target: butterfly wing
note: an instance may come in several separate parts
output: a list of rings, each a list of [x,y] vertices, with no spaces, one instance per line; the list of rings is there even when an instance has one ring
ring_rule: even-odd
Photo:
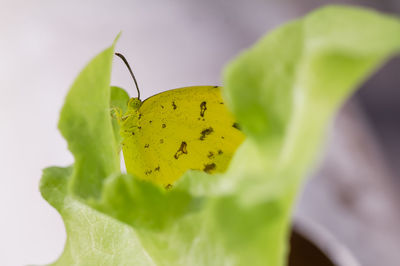
[[[123,129],[126,133],[123,142],[123,150],[126,167],[128,172],[143,179],[150,180],[167,188],[185,172],[190,169],[201,170],[210,173],[221,172],[225,171],[234,152],[245,137],[237,126],[232,115],[226,107],[221,96],[220,86],[196,86],[176,89],[160,93],[149,98],[144,101],[138,111],[135,120],[135,125]]]

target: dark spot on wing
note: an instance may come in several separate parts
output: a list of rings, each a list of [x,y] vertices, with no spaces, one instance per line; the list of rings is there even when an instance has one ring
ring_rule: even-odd
[[[214,153],[211,151],[210,150],[207,156],[207,157],[211,159],[212,158],[214,157]]]
[[[223,151],[222,150],[218,150],[218,155],[222,155],[223,153]]]
[[[218,103],[222,105],[225,103],[223,102]]]
[[[133,135],[135,135],[135,133],[133,132],[130,133]]]
[[[164,109],[164,107],[165,106],[161,105],[161,108]]]
[[[147,170],[149,171],[145,171],[145,175],[148,175],[152,173],[152,170]]]
[[[177,107],[174,101],[173,100],[172,105],[173,109],[175,110]]]
[[[200,105],[200,116],[203,117],[204,117],[204,114],[207,109],[206,104],[206,103],[204,100]]]
[[[159,165],[153,170],[156,171],[160,171],[160,166]]]
[[[138,128],[140,131],[141,127],[141,126],[139,126]]]
[[[149,122],[151,125],[152,121],[152,120],[150,120]]]
[[[212,88],[218,88],[220,86],[215,86]]]
[[[163,144],[164,142],[164,140],[162,139],[160,139],[160,144]]]
[[[139,114],[138,119],[141,119],[142,115],[143,114]]]
[[[166,124],[162,124],[162,128],[165,128],[166,126]]]
[[[225,139],[224,136],[221,136],[221,139]]]
[[[212,164],[205,164],[203,170],[204,172],[209,173],[216,168],[216,164],[214,163],[210,163]]]
[[[144,148],[149,148],[149,144],[145,144]]]
[[[177,152],[175,153],[174,158],[177,159],[183,154],[187,154],[188,153],[187,150],[187,143],[184,141],[183,140]]]
[[[172,188],[172,185],[171,184],[167,184],[165,187],[166,190],[168,190]]]
[[[200,135],[201,134],[200,138],[199,139],[203,141],[206,137],[206,136],[210,134],[214,131],[212,127],[208,127],[210,128],[207,128],[202,131],[201,131]]]
[[[239,124],[235,122],[236,123],[233,123],[232,127],[236,128],[236,129],[240,130],[240,128]]]

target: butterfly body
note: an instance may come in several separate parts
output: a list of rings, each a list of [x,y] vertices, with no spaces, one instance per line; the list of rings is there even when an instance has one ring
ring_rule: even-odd
[[[189,169],[200,170],[210,173],[216,173],[225,171],[234,152],[244,138],[242,132],[238,129],[233,117],[222,100],[220,87],[214,86],[195,86],[176,89],[160,93],[149,98],[142,102],[136,98],[131,98],[128,105],[128,109],[121,119],[121,134],[123,138],[122,146],[127,172],[145,180],[149,180],[164,187],[168,187]]]

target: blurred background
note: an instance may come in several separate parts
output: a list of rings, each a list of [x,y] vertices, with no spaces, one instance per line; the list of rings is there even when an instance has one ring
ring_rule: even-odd
[[[252,44],[264,34],[284,22],[298,17],[323,4],[342,3],[366,6],[396,15],[400,15],[400,0],[328,1],[215,0],[111,1],[60,1],[40,0],[34,1],[0,0],[0,133],[0,265],[44,264],[55,260],[62,251],[66,235],[61,219],[56,211],[41,198],[38,188],[42,168],[51,165],[69,165],[73,160],[57,128],[58,115],[68,88],[84,65],[95,55],[110,44],[118,32],[124,32],[116,48],[130,60],[145,98],[161,91],[189,85],[217,85],[221,83],[220,74],[222,67],[239,52]],[[344,244],[363,265],[399,265],[400,253],[400,58],[394,58],[368,80],[341,110],[331,127],[318,165],[312,173],[313,177],[307,184],[296,209],[296,215],[307,217],[325,228],[339,241]],[[124,65],[115,59],[112,83],[123,87],[135,95],[134,86]]]

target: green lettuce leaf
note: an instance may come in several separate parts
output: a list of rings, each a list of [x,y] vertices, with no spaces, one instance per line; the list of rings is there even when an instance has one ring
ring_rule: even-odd
[[[189,171],[168,191],[120,172],[118,150],[119,140],[118,125],[111,121],[110,110],[114,106],[122,108],[128,97],[122,89],[109,87],[112,60],[114,45],[104,51],[91,61],[78,77],[68,95],[60,117],[60,128],[75,158],[74,166],[66,168],[53,167],[45,169],[41,183],[42,196],[59,211],[66,226],[67,240],[64,252],[54,265],[264,265],[279,266],[285,264],[292,208],[300,187],[318,151],[325,130],[335,112],[356,87],[386,60],[400,51],[400,23],[398,19],[368,10],[348,7],[334,6],[320,9],[302,18],[279,27],[231,62],[224,71],[225,95],[231,109],[240,123],[247,138],[237,151],[226,173],[218,175],[208,175],[202,172]]]
[[[61,111],[59,123],[59,128],[62,134],[67,141],[69,150],[73,153],[75,160],[72,176],[68,185],[72,193],[76,194],[86,199],[99,197],[102,187],[102,181],[111,174],[120,172],[120,164],[115,141],[109,141],[114,139],[114,135],[112,123],[110,117],[110,96],[111,92],[110,87],[111,69],[114,47],[114,45],[104,51],[93,59],[78,76],[71,88],[66,98],[65,103]]]
[[[67,238],[63,253],[53,265],[155,265],[144,249],[141,245],[135,230],[110,217],[95,210],[68,192],[68,184],[72,175],[73,171],[72,167],[67,168],[51,167],[44,170],[43,176],[41,182],[41,191],[44,197],[61,215],[64,222],[67,233]]]

